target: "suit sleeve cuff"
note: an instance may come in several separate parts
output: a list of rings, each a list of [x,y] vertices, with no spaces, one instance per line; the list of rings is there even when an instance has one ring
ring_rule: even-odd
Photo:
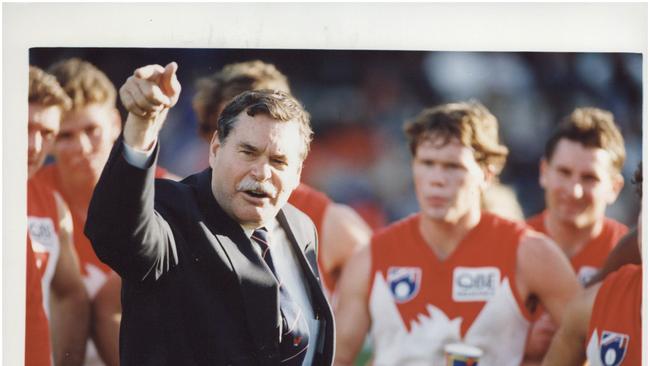
[[[130,146],[123,141],[122,141],[124,149],[123,152],[124,159],[131,165],[138,168],[145,169],[150,165],[153,159],[156,143],[148,150],[144,151],[136,149]]]

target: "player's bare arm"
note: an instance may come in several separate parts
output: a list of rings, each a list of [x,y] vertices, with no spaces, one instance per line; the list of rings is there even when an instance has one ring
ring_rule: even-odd
[[[567,304],[576,296],[580,295],[583,291],[576,277],[568,259],[556,244],[545,236],[536,232],[528,231],[522,239],[517,252],[517,284],[522,298],[527,299],[533,296],[540,300],[550,315],[555,324],[560,324]]]
[[[100,356],[107,366],[119,366],[119,332],[122,310],[120,298],[121,288],[121,279],[117,274],[112,272],[102,287],[97,293],[93,302],[93,307],[94,323],[92,331],[92,336]]]
[[[368,305],[371,263],[370,247],[366,245],[363,249],[354,255],[345,266],[337,287],[338,295],[338,301],[335,307],[336,331],[336,351],[334,364],[338,366],[353,365],[357,355],[362,346],[370,326],[370,316]]]
[[[584,292],[583,296],[574,299],[567,308],[564,319],[554,337],[549,350],[546,355],[542,364],[544,366],[574,366],[583,365],[585,358],[585,341],[594,302],[600,284],[596,284]]]
[[[60,253],[51,285],[51,319],[50,323],[52,335],[54,365],[82,365],[85,356],[86,340],[89,333],[90,321],[90,306],[88,296],[81,278],[78,260],[73,248],[72,219],[69,209],[59,194],[55,192],[54,196],[57,207],[57,212],[59,219],[59,233]]]
[[[334,280],[336,282],[340,276],[346,261],[359,251],[369,242],[371,234],[371,229],[366,223],[353,209],[348,206],[340,204],[332,203],[327,208],[324,215],[322,233],[320,234],[321,244],[321,260],[324,266],[323,270],[328,272]]]

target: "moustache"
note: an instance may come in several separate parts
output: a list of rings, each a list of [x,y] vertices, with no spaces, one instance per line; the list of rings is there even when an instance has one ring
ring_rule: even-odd
[[[277,194],[277,189],[269,182],[261,182],[253,180],[252,178],[246,177],[237,185],[237,191],[240,192],[253,192],[257,194],[262,194],[272,198],[275,198]]]

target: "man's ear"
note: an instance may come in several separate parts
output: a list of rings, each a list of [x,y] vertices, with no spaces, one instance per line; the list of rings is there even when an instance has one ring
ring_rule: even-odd
[[[301,175],[303,167],[303,163],[305,162],[301,162],[299,165],[299,167],[297,169],[297,175],[295,183],[294,181],[294,185],[293,189],[295,189],[300,185],[301,179]]]
[[[495,170],[494,166],[493,166],[489,164],[488,165],[482,166],[480,168],[484,178],[482,183],[480,188],[484,191],[491,185],[495,178],[496,177]]]
[[[114,107],[110,109],[111,116],[111,120],[112,136],[111,135],[113,142],[115,139],[116,141],[119,136],[122,130],[122,122],[120,114],[118,110],[118,109]]]
[[[221,146],[221,141],[219,140],[219,136],[217,131],[215,131],[210,142],[209,151],[209,160],[210,166],[214,168],[213,164],[216,157],[218,151]]]
[[[609,197],[607,197],[607,204],[613,204],[616,200],[621,191],[624,186],[625,179],[624,178],[621,173],[614,173],[612,179],[612,190]]]
[[[549,169],[548,164],[545,158],[541,158],[543,159],[540,159],[539,170],[539,183],[542,188],[546,188],[546,174],[548,170]]]

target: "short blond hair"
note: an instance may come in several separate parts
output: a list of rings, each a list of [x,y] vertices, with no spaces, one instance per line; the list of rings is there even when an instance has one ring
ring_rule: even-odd
[[[499,142],[498,129],[498,120],[488,109],[479,102],[471,100],[467,102],[448,103],[423,110],[419,115],[412,120],[405,123],[404,130],[407,136],[411,153],[415,156],[418,146],[424,141],[433,137],[442,138],[443,143],[447,143],[452,139],[458,139],[461,144],[473,150],[475,159],[480,166],[488,169],[496,175],[500,173],[505,164],[508,153],[508,148]]]
[[[78,58],[70,58],[56,63],[49,68],[48,72],[55,76],[72,101],[72,109],[79,109],[95,103],[115,107],[117,93],[115,87],[108,77],[99,69],[91,63]]]
[[[63,112],[71,108],[71,100],[62,88],[55,77],[45,72],[41,69],[35,66],[29,65],[29,81],[28,102],[38,104],[45,106],[59,106]]]
[[[226,104],[236,96],[245,91],[266,89],[277,90],[290,93],[290,89],[287,78],[272,64],[265,63],[259,60],[228,64],[219,71],[210,76],[199,79],[196,84],[197,91],[193,101],[193,107],[199,123],[199,132],[205,139],[210,139],[217,128],[217,122],[219,115]]]

